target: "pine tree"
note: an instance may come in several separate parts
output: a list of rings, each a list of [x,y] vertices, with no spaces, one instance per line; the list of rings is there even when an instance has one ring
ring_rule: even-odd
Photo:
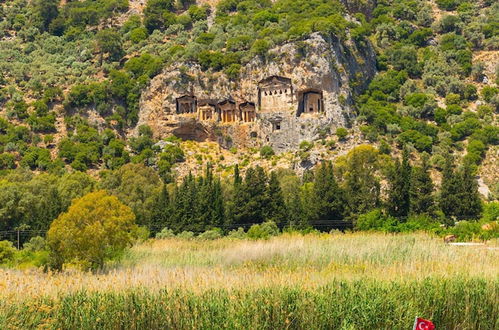
[[[272,172],[270,176],[268,185],[266,191],[266,197],[267,203],[266,208],[264,211],[264,216],[266,221],[273,221],[278,224],[282,226],[288,225],[288,217],[286,207],[283,196],[279,181],[275,172]]]
[[[171,228],[171,224],[169,223],[171,216],[171,210],[170,199],[168,191],[166,184],[163,184],[162,188],[160,192],[156,197],[154,202],[153,207],[151,218],[150,230],[153,235],[158,232],[165,228]]]
[[[482,205],[480,197],[478,190],[478,184],[472,169],[469,162],[465,162],[459,174],[460,182],[461,182],[457,199],[459,199],[459,213],[458,217],[466,219],[479,219],[481,215],[482,211]]]
[[[370,146],[359,146],[351,151],[347,156],[347,165],[345,177],[345,187],[349,210],[352,215],[357,215],[365,213],[379,206],[380,202],[380,184],[375,172],[379,169],[378,158],[378,151],[374,148]]]
[[[198,218],[197,207],[194,206],[197,205],[197,187],[196,182],[191,173],[184,178],[181,185],[175,188],[174,207],[172,221],[172,228],[175,232],[186,231],[197,231],[199,227],[197,223]]]
[[[313,190],[314,198],[314,203],[313,207],[314,215],[314,220],[318,221],[331,220],[339,220],[343,219],[344,213],[344,204],[343,197],[344,193],[338,185],[335,178],[332,162],[323,162],[318,168],[315,174]]]
[[[458,196],[460,189],[460,184],[461,186],[459,175],[456,175],[454,168],[453,160],[450,154],[446,159],[442,175],[442,182],[441,186],[439,204],[440,208],[447,218],[455,217],[459,216],[459,205],[460,201]]]
[[[240,186],[240,188],[235,188],[234,209],[234,216],[236,224],[247,224],[260,223],[264,221],[263,210],[266,210],[267,201],[265,191],[266,193],[267,178],[263,168],[258,166],[255,168],[249,168],[246,173],[244,180]]]
[[[411,173],[410,196],[410,214],[432,214],[435,208],[435,202],[433,194],[434,186],[430,176],[428,163],[427,160],[425,153],[422,157],[422,167],[414,167]]]
[[[236,164],[234,170],[234,186],[238,186],[241,185],[242,181],[241,177],[240,176],[239,168],[238,164]]]
[[[411,167],[409,163],[409,152],[404,148],[402,162],[396,160],[394,169],[391,174],[390,183],[390,187],[388,205],[388,211],[392,216],[397,217],[404,218],[408,216],[410,208],[410,189]]]
[[[222,188],[221,181],[218,179],[214,181],[212,191],[213,196],[212,215],[211,224],[213,227],[222,228],[224,224],[225,214],[225,206]]]

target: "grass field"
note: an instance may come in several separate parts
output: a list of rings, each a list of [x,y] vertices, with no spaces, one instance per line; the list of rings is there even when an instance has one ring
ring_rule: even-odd
[[[421,234],[393,235],[357,233],[345,234],[282,235],[267,241],[234,240],[224,239],[207,241],[172,239],[146,242],[131,249],[120,262],[109,266],[103,274],[91,274],[74,271],[58,274],[46,274],[36,270],[0,270],[0,328],[126,329],[170,328],[174,329],[209,328],[279,329],[284,328],[319,329],[410,329],[415,316],[431,319],[439,329],[499,329],[499,250],[489,247],[461,247],[445,245],[440,239]]]

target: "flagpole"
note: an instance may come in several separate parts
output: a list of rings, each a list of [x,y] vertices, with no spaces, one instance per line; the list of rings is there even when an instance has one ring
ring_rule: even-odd
[[[413,327],[413,330],[416,330],[417,325],[417,321],[418,317],[416,315]]]

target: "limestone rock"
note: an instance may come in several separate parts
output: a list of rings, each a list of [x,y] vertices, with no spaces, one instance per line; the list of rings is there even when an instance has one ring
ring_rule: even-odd
[[[338,127],[349,127],[354,116],[351,97],[365,88],[375,73],[375,54],[369,44],[360,47],[350,42],[342,42],[333,37],[325,37],[317,32],[304,41],[288,43],[270,50],[267,60],[256,57],[241,69],[240,79],[231,82],[222,72],[212,73],[203,71],[199,65],[190,63],[178,63],[165,68],[162,73],[154,78],[141,96],[138,126],[148,124],[157,138],[173,134],[185,139],[218,141],[223,147],[238,146],[257,146],[265,144],[271,145],[277,152],[294,149],[304,140],[312,141],[332,132]],[[243,110],[251,111],[251,106],[256,113],[254,118],[249,114],[244,115]],[[211,114],[210,105],[215,112]],[[137,134],[137,129],[130,133]]]

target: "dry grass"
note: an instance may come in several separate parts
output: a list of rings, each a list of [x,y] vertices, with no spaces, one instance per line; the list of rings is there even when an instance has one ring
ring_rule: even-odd
[[[74,271],[58,274],[47,274],[37,270],[20,271],[10,270],[0,270],[0,296],[6,299],[22,299],[45,296],[54,296],[82,290],[96,292],[122,291],[134,288],[146,288],[151,290],[168,289],[184,289],[197,292],[213,289],[253,290],[261,288],[292,286],[311,288],[326,285],[335,280],[358,280],[367,279],[387,281],[421,280],[427,277],[497,279],[499,275],[499,250],[480,247],[459,247],[446,245],[439,239],[423,234],[399,235],[363,234],[282,235],[267,241],[255,241],[222,239],[214,241],[207,241],[172,239],[150,241],[134,247],[126,254],[121,262],[102,274],[91,274]]]

